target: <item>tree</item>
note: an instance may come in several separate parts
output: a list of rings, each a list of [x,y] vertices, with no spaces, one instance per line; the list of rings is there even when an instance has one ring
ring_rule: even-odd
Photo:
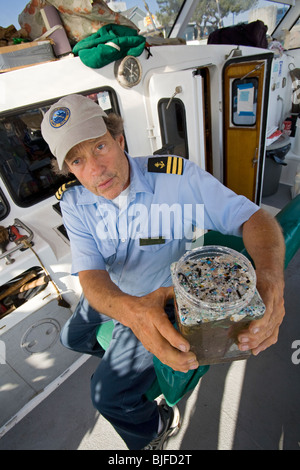
[[[180,9],[183,0],[157,0],[157,4],[159,8],[159,12],[155,12],[158,20],[161,25],[165,27],[170,26],[174,23],[176,17]]]
[[[200,0],[190,21],[194,21],[199,32],[200,30],[204,31],[209,25],[212,30],[223,26],[223,19],[230,13],[238,14],[252,8],[257,4],[258,0]],[[160,11],[156,13],[158,19],[161,24],[165,26],[169,25],[173,23],[180,8],[182,1],[180,0],[157,0]]]

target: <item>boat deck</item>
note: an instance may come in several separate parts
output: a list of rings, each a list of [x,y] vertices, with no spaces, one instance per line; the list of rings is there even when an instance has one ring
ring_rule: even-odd
[[[286,282],[285,298],[286,316],[280,330],[279,342],[256,357],[251,357],[249,360],[211,366],[210,370],[202,379],[195,389],[184,397],[178,405],[183,417],[183,424],[178,434],[167,443],[167,450],[236,450],[240,449],[255,450],[300,449],[300,382],[299,378],[300,366],[300,317],[299,313],[300,297],[300,249],[293,258],[285,272]],[[47,398],[2,437],[0,444],[0,450],[77,450],[126,450],[126,446],[107,421],[93,408],[90,398],[89,381],[99,359],[89,358],[81,367]],[[281,188],[283,192],[276,207],[281,207],[289,196],[285,188]],[[298,340],[298,351],[291,346]]]

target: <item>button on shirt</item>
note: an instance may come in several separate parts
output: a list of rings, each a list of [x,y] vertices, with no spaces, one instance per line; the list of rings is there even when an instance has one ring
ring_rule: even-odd
[[[60,203],[64,221],[70,240],[72,255],[72,274],[85,270],[107,270],[112,280],[124,292],[132,295],[141,296],[151,292],[160,287],[172,285],[170,270],[171,263],[178,260],[185,252],[191,240],[194,227],[216,230],[222,233],[242,236],[241,226],[259,207],[243,196],[238,196],[209,174],[190,161],[183,159],[183,171],[182,175],[152,172],[148,172],[148,157],[140,157],[132,158],[126,154],[130,165],[130,178],[129,195],[118,207],[111,201],[92,193],[82,186],[75,186],[67,190]]]

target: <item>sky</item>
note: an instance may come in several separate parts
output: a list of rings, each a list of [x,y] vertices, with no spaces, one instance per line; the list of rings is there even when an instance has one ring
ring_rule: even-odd
[[[24,8],[30,0],[0,0],[0,26],[6,27],[12,24],[17,28],[15,29],[21,29],[18,21],[18,15],[22,12]],[[143,11],[144,9],[144,5],[142,0],[125,0],[128,9],[135,5],[139,3],[141,4]],[[152,13],[156,10],[156,0],[146,0]]]
[[[28,2],[27,0],[9,0],[11,1],[4,0],[0,0],[0,26],[6,27],[12,24],[18,29],[20,28],[18,21],[18,16],[22,11]]]

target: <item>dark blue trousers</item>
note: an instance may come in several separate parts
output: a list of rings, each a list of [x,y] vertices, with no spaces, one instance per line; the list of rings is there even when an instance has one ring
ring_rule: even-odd
[[[146,350],[130,329],[115,321],[113,336],[108,348],[105,352],[98,343],[96,337],[96,329],[101,323],[112,319],[93,309],[84,297],[82,297],[73,315],[64,326],[61,335],[61,342],[67,348],[81,352],[98,356],[101,360],[91,379],[91,395],[94,406],[112,425],[125,442],[129,449],[141,449],[153,439],[157,434],[159,416],[156,402],[146,400],[145,394],[152,384],[156,377],[153,365],[153,355]],[[165,307],[171,321],[174,317],[174,308],[172,304]]]

